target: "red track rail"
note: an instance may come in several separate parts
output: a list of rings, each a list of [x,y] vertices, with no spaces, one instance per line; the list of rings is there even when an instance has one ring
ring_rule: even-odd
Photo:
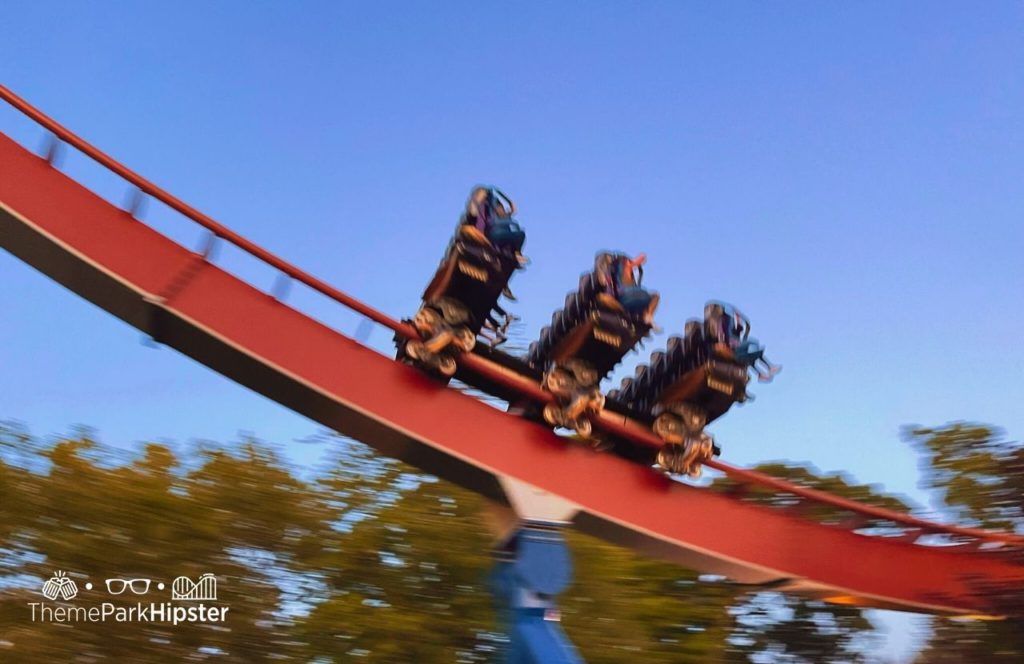
[[[712,491],[672,481],[637,464],[568,443],[543,426],[498,411],[461,392],[445,388],[416,371],[353,341],[228,273],[92,193],[0,133],[0,246],[75,292],[166,345],[289,408],[380,450],[499,502],[507,500],[502,481],[511,478],[562,497],[578,509],[571,518],[574,527],[607,540],[694,569],[838,602],[950,614],[1023,615],[1017,591],[1024,582],[1024,565],[1018,550],[978,551],[979,539],[959,546],[926,546],[912,529],[900,537],[871,536],[737,498],[732,492]],[[622,418],[607,425],[633,430],[637,441],[651,434]]]
[[[5,86],[0,85],[0,97],[58,138],[116,174],[145,193],[162,202],[211,232],[294,279],[383,326],[408,337],[417,336],[412,327],[396,320],[320,280],[245,238],[162,189],[121,164],[38,110]],[[712,460],[705,464],[725,473],[741,484],[759,485],[870,518],[888,521],[926,533],[952,535],[988,542],[1024,546],[1024,535],[942,524],[901,513],[853,501],[799,485],[752,470],[734,467],[720,461]],[[529,379],[513,374],[480,357],[468,354],[460,358],[460,363],[469,370],[517,391],[526,397],[538,401],[552,401],[551,395]],[[616,416],[604,416],[594,424],[610,433],[644,445],[661,446],[661,441],[646,428],[634,422]]]

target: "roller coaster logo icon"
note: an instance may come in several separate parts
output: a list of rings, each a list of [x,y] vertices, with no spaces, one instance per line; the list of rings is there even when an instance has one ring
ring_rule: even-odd
[[[217,597],[217,584],[216,577],[211,573],[206,573],[194,582],[187,576],[179,576],[172,583],[172,600],[189,601],[215,601]]]

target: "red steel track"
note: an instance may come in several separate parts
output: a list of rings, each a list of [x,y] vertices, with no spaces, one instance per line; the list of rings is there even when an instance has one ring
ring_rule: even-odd
[[[708,464],[728,474],[742,486],[758,485],[848,512],[862,520],[882,520],[903,528],[901,537],[874,536],[801,518],[797,514],[743,501],[740,496],[679,484],[622,459],[569,444],[542,427],[498,411],[466,395],[444,387],[338,333],[237,278],[97,196],[0,133],[0,245],[64,285],[152,336],[235,380],[307,416],[417,466],[500,502],[506,500],[498,479],[515,477],[579,505],[574,525],[606,539],[704,571],[723,574],[743,583],[760,583],[846,603],[952,614],[1002,615],[1021,612],[1020,589],[1024,583],[1024,536],[944,525],[858,503],[716,461]],[[196,223],[299,282],[401,334],[413,335],[409,328],[266,251],[122,166],[0,86],[0,96],[56,137]],[[462,358],[462,367],[541,401],[551,398],[539,386],[473,355]],[[599,427],[644,444],[660,444],[647,429],[609,415],[598,422]],[[920,534],[950,535],[957,545],[933,546],[920,542]]]

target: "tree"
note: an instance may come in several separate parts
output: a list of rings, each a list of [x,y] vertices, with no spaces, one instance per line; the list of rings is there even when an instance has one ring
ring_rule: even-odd
[[[951,516],[963,524],[1010,531],[1024,529],[1024,445],[1006,439],[1003,430],[986,425],[959,422],[936,428],[910,427],[904,430],[904,438],[923,455],[924,487],[938,492],[938,502]]]
[[[165,445],[147,444],[138,455],[119,454],[97,443],[87,430],[47,445],[15,427],[0,428],[0,547],[7,552],[0,566],[0,659],[7,661],[67,661],[105,658],[137,662],[200,661],[342,661],[354,656],[377,662],[493,662],[504,641],[487,585],[491,539],[482,515],[484,503],[480,497],[374,454],[368,447],[336,436],[324,436],[334,451],[327,467],[302,479],[267,445],[251,439],[225,446],[207,444],[178,455]],[[852,661],[858,657],[852,645],[868,625],[857,610],[703,581],[694,573],[570,532],[577,581],[563,599],[563,625],[590,664],[621,662]],[[79,624],[70,627],[31,621],[27,601],[41,601],[40,584],[59,568],[81,584],[114,576],[169,581],[176,576],[214,572],[220,580],[219,601],[231,609],[225,625]],[[106,597],[101,585],[75,602],[135,602],[135,597]],[[799,468],[788,472],[809,482],[815,473]]]
[[[921,453],[925,487],[937,492],[937,503],[951,517],[962,524],[1020,532],[1024,531],[1024,445],[1006,439],[1003,431],[988,425],[959,422],[935,428],[911,427],[904,431],[904,438]],[[933,624],[933,636],[917,661],[921,664],[960,664],[964,662],[1024,662],[1024,621],[1017,619],[998,621],[954,621],[937,619]],[[1004,589],[1000,596],[1008,611],[1020,616],[1024,611],[1024,590]]]
[[[230,450],[200,451],[193,469],[184,469],[166,446],[147,445],[140,456],[120,465],[115,454],[98,446],[86,431],[48,447],[9,427],[0,431],[4,447],[16,453],[0,460],[0,523],[4,524],[0,546],[6,551],[0,610],[4,648],[12,650],[14,661],[88,661],[105,658],[121,661],[157,662],[202,660],[217,655],[228,661],[257,661],[276,651],[286,655],[295,649],[286,640],[288,621],[279,614],[283,591],[276,585],[281,573],[290,570],[313,539],[321,536],[332,514],[322,497],[303,489],[268,448],[249,441]],[[159,623],[78,622],[72,629],[54,623],[29,621],[28,602],[40,601],[39,584],[56,570],[64,570],[83,588],[78,602],[106,600],[127,606],[139,599],[129,593],[111,598],[101,590],[107,577],[160,579],[169,585],[178,574],[195,578],[209,571],[231,581],[220,585],[219,600],[230,609],[230,630],[213,625],[170,625]],[[90,594],[83,590],[87,578],[97,586]]]
[[[860,659],[869,652],[877,636],[859,608],[833,605],[775,592],[751,593],[731,609],[736,625],[732,638],[746,659],[775,662],[848,662]],[[839,473],[824,474],[809,465],[774,463],[758,465],[755,470],[800,486],[820,490],[836,496],[895,511],[909,511],[909,506],[897,497],[884,494],[876,487],[856,483],[849,477]],[[823,504],[802,501],[796,495],[758,486],[750,486],[739,493],[743,500],[779,508],[799,508],[801,517],[828,523],[842,522],[852,516],[849,512]],[[711,489],[737,492],[736,483],[726,477],[713,482]],[[869,520],[861,524],[862,528],[885,527],[890,524]]]

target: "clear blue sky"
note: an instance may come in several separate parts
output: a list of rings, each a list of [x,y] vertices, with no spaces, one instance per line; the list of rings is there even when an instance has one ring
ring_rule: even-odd
[[[900,425],[967,419],[1002,425],[1016,439],[1024,432],[1019,344],[1024,284],[1021,179],[1024,172],[1024,7],[1019,3],[581,3],[508,5],[493,3],[244,3],[27,3],[3,8],[0,80],[129,166],[278,254],[396,316],[411,313],[443,250],[471,185],[496,182],[518,199],[532,265],[513,282],[527,334],[534,336],[601,247],[649,253],[647,282],[663,294],[660,324],[675,331],[711,297],[732,301],[753,318],[754,330],[785,369],[772,386],[753,388],[759,398],[713,426],[727,460],[743,465],[771,459],[805,460],[922,500],[915,454],[897,438]],[[37,434],[65,431],[76,422],[96,426],[105,441],[126,446],[145,439],[231,438],[241,429],[290,445],[318,427],[167,349],[147,348],[136,331],[66,292],[7,254],[0,257],[0,417],[24,420]],[[66,167],[120,201],[121,186],[72,157]],[[36,144],[40,136],[8,109],[0,109],[0,129]],[[305,304],[353,334],[356,321],[306,298]],[[151,216],[193,243],[199,234],[151,208]],[[246,273],[268,285],[274,275],[257,269]],[[383,348],[388,335],[377,329],[372,339]]]

